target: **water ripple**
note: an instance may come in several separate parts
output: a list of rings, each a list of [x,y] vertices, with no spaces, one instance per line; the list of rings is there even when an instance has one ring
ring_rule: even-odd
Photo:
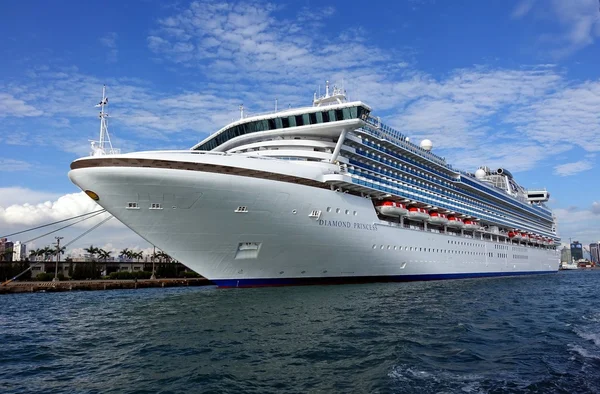
[[[1,296],[0,321],[0,393],[145,393],[210,392],[287,393],[307,392],[442,393],[599,393],[600,380],[600,315],[588,297],[600,290],[600,270],[523,278],[484,279],[421,283],[218,290],[214,288],[183,288],[11,295]]]

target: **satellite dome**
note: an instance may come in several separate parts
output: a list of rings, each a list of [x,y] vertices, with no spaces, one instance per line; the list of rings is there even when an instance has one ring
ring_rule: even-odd
[[[475,177],[478,179],[483,179],[485,177],[486,173],[486,171],[480,168],[475,173]]]
[[[431,150],[433,146],[432,141],[429,140],[429,139],[425,139],[421,141],[420,146],[422,149],[427,151],[431,151]]]

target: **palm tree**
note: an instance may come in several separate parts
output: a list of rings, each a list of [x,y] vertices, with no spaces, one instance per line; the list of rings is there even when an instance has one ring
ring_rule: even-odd
[[[95,256],[99,251],[100,249],[95,247],[92,245],[90,245],[90,247],[84,249],[84,251],[91,255],[91,258],[93,262],[95,257]]]
[[[48,245],[41,250],[41,255],[44,256],[44,261],[48,261],[48,257],[51,257],[54,253],[54,249],[49,247]]]
[[[37,257],[38,255],[39,249],[32,249],[31,251],[30,249],[29,256],[31,260],[32,258],[32,261],[37,261]]]
[[[132,253],[128,248],[124,248],[119,254],[122,260],[126,258],[129,259],[131,259],[131,255]],[[131,260],[130,261],[130,271],[133,272],[133,264]]]

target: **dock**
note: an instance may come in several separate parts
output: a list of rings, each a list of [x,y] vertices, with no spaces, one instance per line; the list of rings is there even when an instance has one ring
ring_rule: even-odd
[[[204,286],[213,285],[210,281],[204,278],[176,278],[172,279],[149,279],[129,280],[91,280],[47,282],[34,281],[28,282],[12,282],[6,285],[0,287],[0,294],[46,292],[88,291],[97,290],[136,289],[151,288],[179,287],[200,286]]]

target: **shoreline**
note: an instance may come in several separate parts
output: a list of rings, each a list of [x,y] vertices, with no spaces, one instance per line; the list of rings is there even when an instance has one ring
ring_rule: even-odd
[[[4,286],[0,286],[0,294],[12,294],[42,292],[57,292],[80,291],[114,290],[127,289],[155,288],[174,287],[205,286],[212,285],[212,282],[204,278],[167,278],[161,279],[118,280],[82,280],[50,282],[13,282]]]

